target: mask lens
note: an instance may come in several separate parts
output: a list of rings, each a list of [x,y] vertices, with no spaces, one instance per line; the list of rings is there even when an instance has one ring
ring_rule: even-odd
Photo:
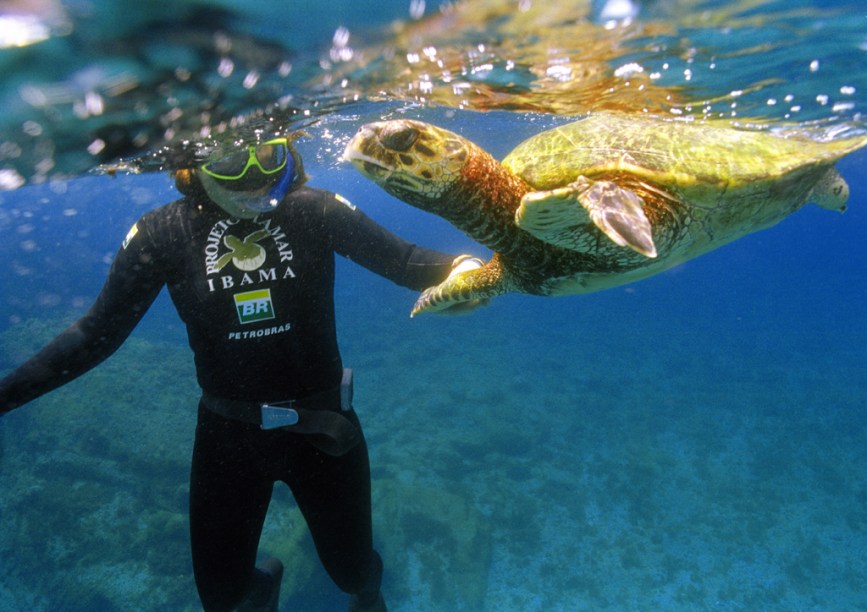
[[[242,177],[248,168],[248,164],[250,157],[250,153],[245,149],[206,163],[202,167],[204,171],[216,178],[236,179]]]
[[[262,173],[268,175],[279,171],[285,167],[290,156],[288,148],[288,142],[286,138],[278,138],[259,145],[251,145],[240,151],[235,152],[201,165],[202,170],[215,178],[223,180],[237,180],[243,178],[252,166],[256,165]]]
[[[287,161],[288,155],[288,148],[284,141],[273,141],[257,146],[255,150],[255,157],[262,171],[266,173],[273,173],[283,168]]]

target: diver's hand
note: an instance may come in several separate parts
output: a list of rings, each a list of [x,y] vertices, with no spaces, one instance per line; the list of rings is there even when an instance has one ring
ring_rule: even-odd
[[[457,257],[453,262],[451,271],[445,281],[450,280],[460,274],[483,267],[486,263],[479,258],[466,254]],[[473,312],[481,306],[487,306],[491,299],[475,299],[469,301],[457,303],[447,308],[435,312],[435,314],[457,316],[461,316],[469,314]]]
[[[454,259],[452,265],[452,269],[446,280],[448,280],[461,273],[471,270],[480,268],[484,266],[484,261],[477,257],[463,253]]]

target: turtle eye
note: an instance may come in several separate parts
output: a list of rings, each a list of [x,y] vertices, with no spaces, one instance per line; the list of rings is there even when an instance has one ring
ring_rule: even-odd
[[[408,151],[417,140],[419,136],[419,131],[414,127],[408,125],[396,124],[388,124],[383,129],[380,135],[380,140],[382,144],[390,149],[397,151]]]

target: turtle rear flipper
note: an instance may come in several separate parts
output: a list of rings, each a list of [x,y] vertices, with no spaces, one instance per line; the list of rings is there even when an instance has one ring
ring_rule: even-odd
[[[822,208],[834,211],[843,212],[846,210],[849,193],[849,187],[845,180],[833,166],[827,172],[816,184],[811,191],[807,201],[814,202]]]
[[[471,302],[485,302],[492,298],[506,293],[510,290],[506,281],[499,257],[495,254],[491,261],[479,268],[453,275],[441,283],[423,291],[417,300],[410,314],[411,317],[423,313],[459,314],[473,309],[461,306],[469,306]]]
[[[516,224],[522,229],[547,243],[574,251],[585,252],[595,250],[595,242],[588,233],[587,227],[591,222],[611,240],[620,246],[626,246],[650,258],[656,257],[657,253],[652,234],[652,226],[643,211],[644,202],[635,192],[625,189],[610,181],[591,182],[582,177],[566,187],[545,191],[528,193],[523,198],[515,216]]]

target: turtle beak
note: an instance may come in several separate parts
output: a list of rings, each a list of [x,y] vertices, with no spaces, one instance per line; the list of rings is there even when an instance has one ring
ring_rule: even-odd
[[[380,143],[380,124],[364,124],[346,145],[342,158],[351,163],[363,174],[378,182],[387,180],[395,169],[385,162],[386,151]]]

